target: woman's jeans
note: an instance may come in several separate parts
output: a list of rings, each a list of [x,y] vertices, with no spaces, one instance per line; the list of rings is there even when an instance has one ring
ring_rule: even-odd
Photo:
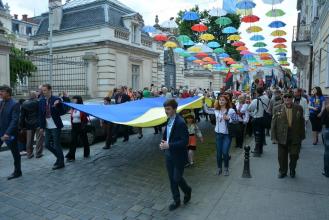
[[[217,159],[217,164],[218,168],[222,169],[222,160],[224,160],[224,167],[227,168],[229,167],[229,151],[232,139],[228,134],[216,133],[216,141]]]
[[[327,177],[328,175],[329,177],[329,128],[327,128],[323,130],[322,135],[324,145],[325,149],[324,156],[324,171]]]

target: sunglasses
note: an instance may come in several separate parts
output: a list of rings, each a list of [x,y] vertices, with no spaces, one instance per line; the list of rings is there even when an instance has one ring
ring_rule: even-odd
[[[284,95],[283,98],[292,98],[292,96],[290,95]]]

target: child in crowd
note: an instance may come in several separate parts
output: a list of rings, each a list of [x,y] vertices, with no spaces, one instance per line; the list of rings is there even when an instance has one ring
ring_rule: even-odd
[[[189,133],[189,137],[188,152],[189,164],[186,165],[188,166],[192,166],[194,163],[194,151],[196,150],[197,142],[197,136],[201,141],[203,144],[203,137],[201,131],[198,127],[195,120],[194,116],[191,114],[190,114],[185,117],[186,120]]]

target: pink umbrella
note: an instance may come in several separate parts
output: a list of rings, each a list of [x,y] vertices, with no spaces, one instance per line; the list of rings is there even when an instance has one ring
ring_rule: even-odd
[[[250,51],[246,50],[242,51],[239,53],[242,55],[252,54]]]

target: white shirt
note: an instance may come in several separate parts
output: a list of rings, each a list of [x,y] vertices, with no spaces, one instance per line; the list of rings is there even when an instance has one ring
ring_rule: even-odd
[[[73,110],[72,117],[72,122],[75,123],[81,123],[81,119],[80,112],[81,111]]]
[[[57,127],[55,123],[54,122],[53,118],[51,116],[50,118],[46,118],[46,128],[49,129],[56,129]]]
[[[228,130],[227,125],[228,122],[232,122],[232,118],[233,114],[236,114],[234,110],[235,109],[230,108],[227,112],[223,112],[219,110],[217,110],[213,108],[208,108],[206,104],[205,103],[204,108],[205,112],[208,114],[215,114],[216,120],[215,132],[218,133],[224,134],[228,134]],[[225,121],[223,118],[226,113],[230,117],[229,121]]]
[[[270,101],[268,97],[264,95],[263,95],[259,97],[258,98],[253,100],[250,105],[249,104],[248,110],[253,118],[259,118],[263,117],[264,111],[268,111],[269,101]],[[258,106],[257,108],[257,104],[258,102]],[[263,102],[264,104],[261,103]],[[259,100],[260,99],[262,100]]]
[[[239,102],[236,107],[238,111],[239,111],[244,114],[241,116],[239,116],[239,121],[245,123],[243,124],[247,124],[249,120],[250,116],[249,115],[248,108],[248,104],[242,104],[242,106]]]

